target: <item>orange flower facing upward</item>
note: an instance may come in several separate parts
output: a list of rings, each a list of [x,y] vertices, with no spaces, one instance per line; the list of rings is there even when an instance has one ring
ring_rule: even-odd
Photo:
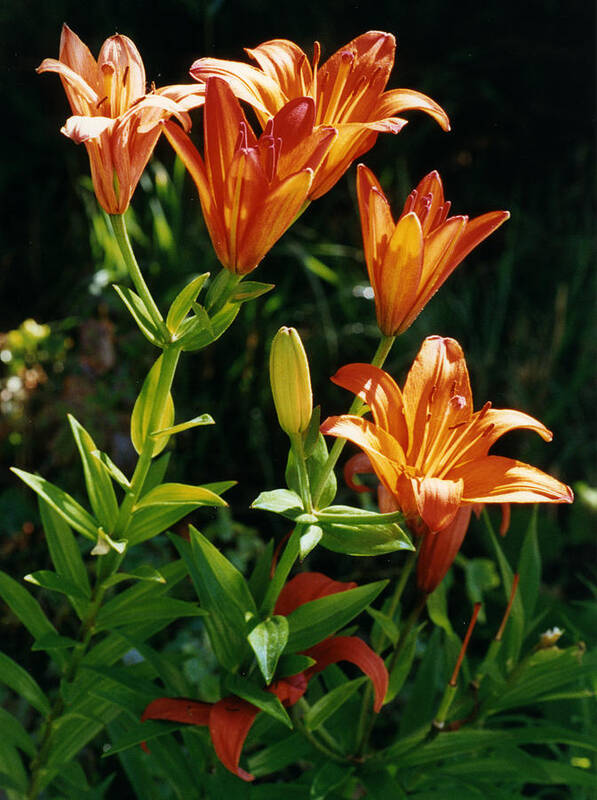
[[[510,216],[508,211],[490,212],[471,220],[466,216],[448,217],[450,202],[445,201],[441,179],[435,171],[426,176],[409,196],[399,219],[394,223],[389,204],[374,174],[364,164],[359,164],[357,172],[357,189],[365,256],[370,281],[374,292],[378,325],[384,336],[394,336],[403,332],[411,325],[426,304],[463,259]]]
[[[461,346],[453,339],[433,336],[426,339],[409,373],[402,393],[387,372],[368,364],[351,364],[340,369],[331,380],[356,394],[372,409],[373,421],[347,415],[328,418],[321,427],[323,433],[347,439],[358,445],[368,456],[372,469],[414,527],[420,517],[429,532],[444,531],[454,520],[460,508],[478,503],[573,502],[573,493],[569,487],[536,468],[512,459],[487,454],[490,448],[505,432],[519,428],[534,430],[546,441],[552,440],[552,433],[536,419],[519,411],[492,409],[489,402],[479,411],[473,413],[472,396],[467,368]]]
[[[314,131],[315,113],[313,99],[304,97],[288,102],[268,123],[260,138],[256,138],[231,90],[225,81],[213,77],[206,83],[204,115],[204,160],[189,138],[179,127],[167,122],[165,128],[166,135],[189,171],[197,187],[205,219],[217,257],[225,268],[234,273],[243,275],[253,270],[295,219],[308,196],[314,173],[336,135],[334,127],[320,127]]]
[[[97,62],[87,47],[74,32],[64,24],[61,35],[59,59],[46,58],[37,69],[38,73],[56,71],[60,76],[73,114],[60,131],[77,143],[85,143],[90,161],[91,173],[97,200],[108,214],[122,214],[127,209],[136,186],[160,135],[162,121],[174,115],[188,131],[191,125],[187,112],[203,103],[203,87],[176,85],[164,87],[146,95],[146,81],[144,65],[135,44],[126,36],[116,35],[104,41]]]
[[[258,63],[258,67],[244,63],[211,58],[202,58],[194,62],[190,70],[191,76],[202,83],[215,76],[225,79],[237,97],[253,106],[262,126],[289,101],[298,97],[309,96],[315,101],[315,125],[334,125],[339,135],[316,173],[309,195],[313,200],[326,193],[344,173],[353,161],[373,146],[379,132],[398,133],[407,122],[397,115],[409,110],[422,110],[436,120],[444,130],[449,130],[449,120],[442,108],[426,95],[408,88],[384,91],[394,64],[396,44],[393,34],[371,30],[345,45],[319,67],[320,45],[316,41],[312,66],[303,50],[292,42],[284,39],[271,40],[245,52]]]

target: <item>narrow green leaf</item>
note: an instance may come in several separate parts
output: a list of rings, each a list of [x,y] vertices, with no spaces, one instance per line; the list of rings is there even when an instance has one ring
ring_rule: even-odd
[[[171,457],[171,452],[166,452],[158,458],[154,458],[150,466],[141,491],[141,497],[152,489],[161,484],[164,480],[169,464]]]
[[[230,302],[237,303],[243,303],[261,296],[275,288],[275,284],[262,283],[254,281],[244,281],[235,289],[230,299]]]
[[[369,800],[407,800],[407,796],[398,783],[389,774],[387,770],[378,768],[374,770],[370,769],[360,773],[359,777],[366,789]]]
[[[318,643],[334,633],[349,622],[365,609],[378,595],[387,584],[387,579],[307,602],[295,610],[287,617],[290,629],[287,651],[292,652],[302,651]]]
[[[130,523],[125,534],[130,546],[143,542],[161,533],[197,509],[197,503],[188,503],[179,505],[159,506],[151,506],[139,509],[132,514]]]
[[[280,657],[287,643],[289,630],[286,616],[276,615],[261,622],[253,628],[247,638],[252,648],[265,681],[269,685],[274,675]]]
[[[346,782],[354,771],[355,767],[348,767],[344,764],[339,764],[332,761],[326,761],[317,769],[313,778],[310,791],[310,800],[325,800],[333,790],[338,789]]]
[[[96,541],[98,533],[98,524],[90,514],[66,492],[41,477],[13,467],[11,470],[63,517],[70,526],[91,540]]]
[[[95,443],[90,435],[70,413],[68,418],[83,467],[85,482],[91,507],[100,524],[108,531],[112,531],[118,516],[118,505],[111,479],[101,464],[92,454],[97,451]]]
[[[48,633],[35,640],[31,648],[34,651],[49,651],[55,649],[70,649],[81,643],[69,637],[62,636],[55,633]]]
[[[160,332],[153,320],[142,299],[133,291],[130,288],[113,284],[114,289],[131,314],[140,330],[147,339],[155,346],[160,346],[161,338]]]
[[[204,348],[218,339],[230,326],[234,321],[240,309],[240,304],[228,304],[221,310],[212,317],[207,318],[208,326],[204,318],[196,317],[189,321],[191,324],[185,328],[184,333],[179,340],[185,351],[194,351]],[[179,333],[182,334],[182,327]]]
[[[107,758],[135,746],[139,746],[142,742],[155,740],[157,738],[181,729],[184,723],[175,723],[164,721],[158,721],[148,720],[132,727],[110,744],[103,752],[102,758]]]
[[[302,534],[299,541],[299,552],[300,560],[303,561],[311,551],[315,548],[322,538],[323,534],[322,528],[317,525],[308,525]]]
[[[180,325],[189,312],[210,273],[203,273],[195,278],[180,291],[171,305],[167,315],[166,324],[171,333],[176,334]]]
[[[296,492],[286,489],[275,490],[263,492],[252,502],[250,507],[254,509],[270,511],[274,513],[279,514],[293,520],[303,513],[303,507],[301,498]]]
[[[317,701],[309,710],[303,719],[307,730],[314,731],[327,721],[357,690],[367,679],[366,677],[361,677],[354,680],[349,681],[331,690]]]
[[[250,591],[255,600],[257,607],[261,605],[268,585],[273,556],[273,540],[270,539],[264,550],[258,558],[249,579],[248,583]]]
[[[279,699],[272,692],[265,691],[252,682],[237,675],[226,675],[225,683],[228,691],[254,705],[279,722],[292,730],[293,726],[287,713]]]
[[[48,701],[40,688],[34,679],[21,667],[0,651],[0,682],[6,685],[23,698],[45,716],[49,715],[50,711],[50,706]]]
[[[314,487],[318,484],[328,457],[328,451],[326,442],[322,434],[318,433],[315,443],[310,446],[310,451],[306,461],[307,472],[309,477],[310,486]],[[318,508],[323,509],[333,502],[337,489],[337,482],[333,469],[328,476],[318,502]],[[292,490],[300,494],[298,474],[292,451],[290,451],[285,475],[287,484]]]
[[[521,649],[525,624],[524,610],[520,590],[515,595],[503,640],[502,652],[505,652],[507,669],[510,670],[517,663]],[[489,531],[492,544],[496,554],[504,588],[505,601],[507,602],[513,585],[513,573],[494,532],[491,527],[489,516],[485,509],[483,516]]]
[[[112,601],[108,601],[99,612],[96,620],[95,629],[98,631],[139,624],[150,618],[154,620],[173,621],[181,617],[198,616],[204,616],[207,612],[193,604],[185,601],[170,598],[147,599],[142,606],[123,608],[118,605],[112,606]]]
[[[447,681],[445,665],[445,656],[443,650],[440,630],[436,628],[429,639],[421,661],[417,668],[406,706],[402,711],[400,722],[400,737],[410,734],[426,723],[430,724],[437,707],[438,699],[438,687],[443,687]]]
[[[137,580],[161,583],[167,582],[161,573],[149,565],[142,565],[127,573],[119,572],[113,575],[102,584],[107,588],[128,580]]]
[[[386,523],[382,525],[366,524],[362,526],[352,525],[322,523],[324,533],[321,542],[322,546],[332,551],[354,556],[362,556],[366,557],[381,555],[402,550],[411,550],[415,549],[408,535],[395,523]]]
[[[386,613],[370,607],[366,609],[368,614],[379,624],[384,634],[391,643],[395,646],[399,637],[399,632],[396,623]]]
[[[124,474],[114,463],[107,454],[99,450],[95,450],[91,452],[94,457],[113,479],[126,491],[130,490],[131,484]]]
[[[280,658],[276,672],[276,677],[281,678],[296,675],[306,670],[316,663],[315,659],[299,654],[283,654]]]
[[[160,356],[150,370],[145,380],[141,391],[135,403],[131,419],[131,440],[137,453],[141,452],[144,442],[151,433],[150,425],[153,408],[153,399],[157,391],[160,378],[163,356]],[[157,427],[159,429],[172,427],[174,420],[174,406],[171,393],[169,393],[162,416]],[[155,440],[152,457],[157,456],[168,443],[168,435]]]
[[[47,634],[57,634],[55,628],[47,618],[38,602],[26,588],[5,573],[0,571],[0,596],[36,640]],[[64,664],[63,653],[52,653],[52,658],[61,668]]]
[[[405,682],[411,669],[416,651],[417,638],[420,631],[420,626],[418,629],[414,628],[409,632],[408,636],[399,659],[390,673],[388,689],[384,700],[384,704],[390,703],[397,696]]]
[[[532,621],[539,592],[541,575],[541,557],[538,545],[537,532],[538,506],[535,504],[522,546],[517,569],[520,576],[519,590],[524,610],[525,620]]]
[[[86,595],[78,586],[67,579],[50,570],[41,570],[24,576],[24,580],[30,583],[41,587],[50,591],[56,591],[75,598],[86,600]]]
[[[348,524],[352,523],[359,526],[372,525],[383,525],[387,523],[393,523],[403,521],[404,515],[400,512],[381,513],[364,510],[360,508],[340,505],[335,506],[330,506],[320,511],[316,511],[316,516],[321,523],[335,523]]]
[[[175,425],[168,428],[156,431],[150,434],[155,438],[165,435],[173,435],[195,427],[215,424],[215,422],[209,414],[205,413],[186,422]]]
[[[41,519],[45,534],[51,558],[58,575],[78,587],[85,597],[85,601],[80,601],[71,595],[71,603],[80,619],[84,618],[88,609],[88,601],[91,596],[91,590],[87,573],[77,541],[70,528],[64,520],[46,501],[39,497],[38,501]]]
[[[204,621],[217,658],[222,666],[230,671],[236,670],[242,662],[248,649],[248,644],[246,640],[248,619],[257,615],[255,605],[243,576],[213,545],[194,528],[190,526],[191,544],[187,543],[179,537],[170,537],[172,541],[185,561],[202,606],[210,614]]]
[[[280,770],[289,765],[313,755],[316,752],[302,733],[295,733],[282,740],[277,742],[252,756],[248,760],[249,770],[258,778]]]
[[[155,506],[179,506],[192,504],[196,507],[202,505],[226,507],[227,502],[210,490],[201,486],[195,486],[176,483],[167,483],[156,487],[143,495],[136,505],[134,510]]]
[[[0,708],[0,740],[6,743],[10,743],[17,747],[28,755],[33,757],[36,751],[33,741],[20,722],[11,714],[2,708]]]

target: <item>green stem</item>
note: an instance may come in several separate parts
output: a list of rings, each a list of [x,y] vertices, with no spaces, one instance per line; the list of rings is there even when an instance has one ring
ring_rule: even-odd
[[[309,482],[309,478],[305,461],[303,442],[301,434],[290,434],[289,436],[298,474],[299,488],[304,511],[309,514],[313,512],[313,507]]]
[[[161,332],[164,338],[164,342],[170,341],[170,333],[144,279],[132,248],[125,223],[124,215],[110,215],[113,231],[132,281],[148,312],[151,316],[156,326]]]
[[[410,552],[405,563],[398,580],[389,606],[385,613],[392,621],[396,612],[408,579],[416,561],[417,555],[417,550]],[[372,641],[376,653],[380,654],[385,645],[385,634],[381,629],[379,637],[372,637]]]
[[[304,525],[299,524],[294,529],[278,563],[273,579],[270,582],[264,599],[261,608],[263,617],[269,616],[272,612],[279,594],[299,554],[299,547],[301,535],[304,533]]]
[[[322,743],[312,732],[307,729],[299,715],[299,711],[300,701],[291,710],[292,719],[296,729],[308,740],[313,747],[330,759],[338,763],[347,764],[351,760],[345,756],[338,753]]]
[[[342,438],[336,438],[321,473],[319,480],[312,493],[313,507],[317,508],[322,493],[328,478],[335,466],[343,450],[346,440]],[[391,349],[396,337],[386,336],[383,335],[375,354],[371,362],[372,366],[382,367]],[[356,397],[349,408],[348,414],[361,416],[366,408],[366,404],[358,397]]]

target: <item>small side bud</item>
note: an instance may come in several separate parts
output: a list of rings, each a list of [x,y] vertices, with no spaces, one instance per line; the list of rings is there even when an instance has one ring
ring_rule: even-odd
[[[563,634],[565,632],[557,626],[540,634],[539,642],[537,646],[538,649],[547,649],[555,646]]]
[[[308,360],[298,332],[293,328],[281,327],[273,339],[270,354],[270,380],[273,398],[280,426],[288,435],[301,434],[308,429],[313,409],[311,384]]]

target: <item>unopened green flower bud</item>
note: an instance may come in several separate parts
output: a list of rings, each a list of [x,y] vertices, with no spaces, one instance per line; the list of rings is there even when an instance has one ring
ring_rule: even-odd
[[[312,393],[308,360],[299,335],[294,328],[281,327],[273,339],[270,354],[270,380],[273,398],[280,426],[289,435],[303,433],[308,427],[312,413]]]

